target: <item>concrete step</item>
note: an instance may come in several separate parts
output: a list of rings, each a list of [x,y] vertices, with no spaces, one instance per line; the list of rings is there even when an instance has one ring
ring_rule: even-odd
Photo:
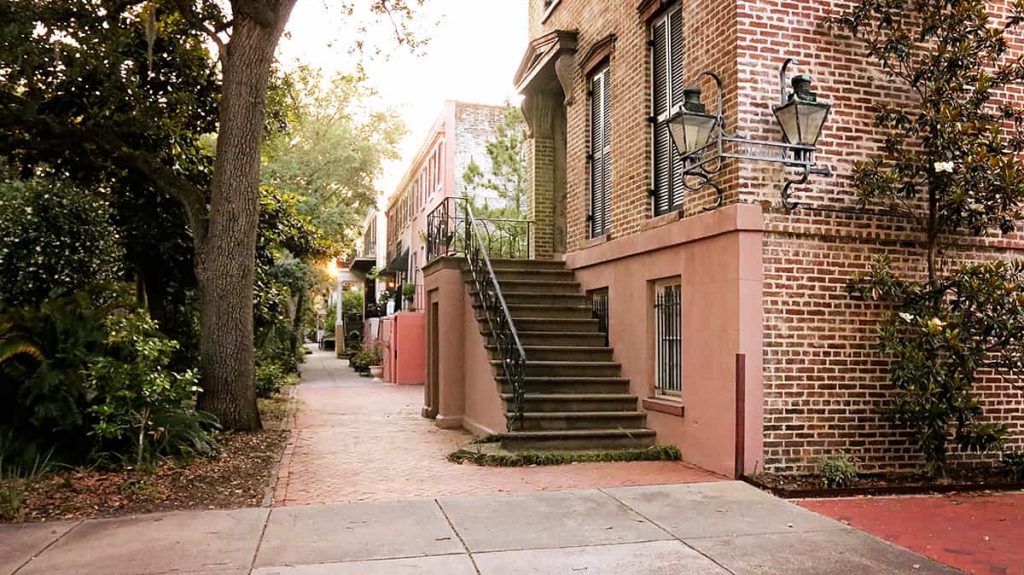
[[[608,411],[586,412],[581,411],[563,412],[527,412],[523,414],[522,431],[570,430],[640,429],[646,425],[646,414],[638,411],[626,411],[618,412]],[[514,413],[508,412],[505,417],[512,418]]]
[[[533,304],[519,304],[505,302],[518,330],[518,318],[538,318],[565,319],[592,319],[593,311],[588,307],[582,305],[578,306]],[[482,304],[474,301],[473,307],[477,311],[478,319],[484,319]]]
[[[582,293],[581,285],[576,281],[563,281],[538,279],[522,280],[515,280],[499,279],[500,285],[503,291],[507,290],[513,292],[565,293],[578,294]]]
[[[591,317],[583,318],[566,318],[532,317],[515,317],[515,326],[518,332],[583,332],[598,333],[598,320]],[[488,328],[486,319],[480,319],[483,330]]]
[[[607,362],[612,362],[612,348],[603,346],[536,346],[524,345],[524,350],[529,361]],[[491,354],[492,359],[498,359],[496,355],[497,349],[496,345],[486,345],[487,349]]]
[[[494,270],[500,285],[507,281],[523,281],[527,280],[555,282],[572,282],[576,280],[573,271],[562,269],[539,269],[517,268],[500,268]],[[473,279],[469,271],[463,271],[463,279],[469,281]]]
[[[503,448],[510,451],[528,451],[600,450],[649,447],[655,444],[655,432],[648,429],[617,429],[613,430],[572,430],[550,431],[513,431],[501,435],[500,440]]]
[[[599,332],[571,331],[518,331],[519,339],[524,346],[595,346],[600,347],[605,345],[606,339],[605,335]],[[480,334],[489,339],[490,333],[489,328],[483,328]]]
[[[492,268],[496,271],[499,269],[521,269],[544,270],[566,270],[565,265],[563,261],[528,259],[510,259],[496,258],[491,260]]]
[[[570,377],[620,377],[621,369],[620,364],[615,362],[573,361],[553,361],[531,360],[528,354],[524,375],[528,377],[555,377],[559,376]],[[500,367],[500,361],[492,360],[492,365]]]
[[[629,390],[629,380],[621,377],[615,376],[608,377],[600,376],[533,376],[527,375],[524,379],[526,394],[548,395],[553,394],[627,394]],[[510,383],[506,382],[500,368],[497,364],[495,381],[501,386],[501,393],[511,394],[513,390]]]
[[[637,396],[625,394],[574,393],[570,394],[527,393],[525,397],[524,410],[531,413],[544,412],[602,412],[635,411],[637,407]],[[501,395],[507,409],[512,409],[513,396],[509,393]]]
[[[507,291],[502,285],[502,295],[506,303],[510,305],[552,305],[576,307],[588,307],[588,302],[586,296],[578,293],[546,293],[538,291],[529,292],[519,291]],[[478,293],[474,288],[470,293],[474,300],[478,301],[477,297]]]

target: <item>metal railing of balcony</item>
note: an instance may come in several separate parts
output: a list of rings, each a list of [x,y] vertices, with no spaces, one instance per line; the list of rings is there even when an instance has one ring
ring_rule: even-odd
[[[498,282],[489,255],[485,234],[479,221],[474,218],[472,211],[468,204],[464,205],[465,225],[465,253],[468,264],[500,361],[500,369],[512,391],[511,416],[507,418],[507,431],[522,428],[525,397],[525,375],[526,355]]]
[[[427,260],[431,261],[442,256],[464,255],[467,251],[467,241],[470,237],[467,214],[470,209],[470,203],[464,198],[446,197],[427,217]],[[477,232],[491,259],[532,259],[531,249],[533,229],[533,221],[517,219],[475,218]]]

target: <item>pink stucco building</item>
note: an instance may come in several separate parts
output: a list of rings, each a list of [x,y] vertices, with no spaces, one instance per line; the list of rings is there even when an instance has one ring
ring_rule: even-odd
[[[485,146],[494,136],[495,126],[504,118],[506,107],[447,101],[427,134],[395,190],[382,204],[382,208],[367,216],[352,268],[365,274],[375,267],[380,271],[380,278],[365,282],[368,315],[386,316],[377,321],[366,322],[367,340],[380,348],[384,361],[384,381],[406,384],[422,384],[425,380],[425,345],[422,266],[427,262],[425,249],[427,215],[447,198],[463,197],[471,193],[478,198],[486,197],[486,191],[469,190],[464,175],[471,163],[487,171],[491,164]],[[403,289],[407,285],[415,286],[413,298],[404,298]],[[371,303],[381,299],[391,300],[382,304]]]
[[[422,268],[426,263],[426,239],[427,215],[446,198],[463,197],[470,193],[481,199],[487,192],[483,190],[469,190],[463,176],[470,164],[474,163],[485,171],[490,169],[490,161],[486,151],[487,142],[494,137],[495,128],[503,119],[506,107],[451,101],[447,101],[396,189],[388,198],[386,209],[386,252],[387,270],[395,274],[399,285],[407,283],[422,286],[423,281]],[[423,295],[419,290],[417,299]]]

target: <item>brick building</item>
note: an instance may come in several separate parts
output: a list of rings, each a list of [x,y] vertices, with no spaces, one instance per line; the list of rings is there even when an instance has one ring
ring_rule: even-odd
[[[490,160],[486,150],[487,143],[494,137],[496,126],[504,119],[505,107],[499,106],[447,101],[396,189],[388,199],[386,208],[387,230],[386,237],[388,270],[399,275],[398,282],[422,285],[421,267],[426,263],[425,243],[426,217],[445,198],[466,196],[468,192],[464,174],[471,163],[475,163],[484,173],[490,171]],[[487,190],[473,190],[475,197],[482,201],[487,199]]]
[[[679,444],[686,459],[717,471],[732,471],[737,353],[745,376],[745,471],[810,472],[820,457],[844,451],[861,459],[865,470],[907,469],[919,463],[912,447],[878,413],[887,391],[887,366],[875,351],[877,308],[847,296],[846,282],[878,253],[889,253],[907,274],[923,270],[922,237],[912,223],[880,209],[859,210],[847,177],[854,161],[876,152],[882,138],[872,128],[875,107],[886,99],[906,99],[863,54],[862,45],[827,28],[826,16],[851,6],[844,1],[786,2],[775,0],[720,2],[533,0],[529,3],[531,43],[516,79],[533,134],[531,215],[537,222],[535,253],[562,257],[586,291],[608,300],[608,338],[632,392],[641,397],[659,441]],[[707,69],[721,77],[726,131],[750,138],[779,142],[782,136],[770,107],[778,101],[778,70],[785,58],[795,58],[797,73],[813,75],[815,90],[834,104],[817,147],[816,162],[831,169],[832,177],[816,176],[791,190],[800,207],[789,213],[780,206],[780,190],[787,172],[778,164],[732,159],[716,179],[725,197],[720,208],[714,188],[689,191],[681,187],[678,160],[665,127],[654,120],[682,101],[682,88]],[[681,363],[681,380],[665,374],[653,309],[666,290],[681,294]],[[1024,445],[1024,395],[994,378],[978,387],[988,413],[1011,424],[1011,447]],[[1017,258],[1024,255],[1024,237],[1018,233],[965,240],[961,256],[966,259]],[[714,86],[703,80],[705,104],[713,105]]]
[[[866,57],[859,42],[828,29],[826,17],[852,6],[846,1],[800,2],[753,0],[726,2],[530,0],[530,42],[515,76],[530,132],[528,163],[533,257],[541,261],[500,262],[490,271],[467,258],[439,257],[426,265],[428,366],[424,414],[444,426],[461,426],[479,434],[498,433],[505,447],[539,449],[638,447],[655,443],[678,445],[686,460],[720,473],[809,473],[822,457],[844,452],[859,459],[865,472],[915,469],[921,461],[903,433],[886,422],[880,410],[889,393],[887,362],[876,352],[879,306],[847,295],[848,281],[878,254],[888,254],[905,275],[924,273],[923,233],[918,223],[877,206],[860,207],[848,177],[855,161],[877,154],[883,137],[873,127],[878,104],[909,99]],[[705,104],[713,110],[720,93],[726,132],[755,143],[740,143],[708,185],[681,177],[683,167],[663,121],[683,100],[685,86],[701,86]],[[813,75],[813,90],[833,105],[813,156],[786,155],[812,158],[816,173],[800,182],[801,168],[765,159],[754,151],[784,140],[772,108],[780,102],[780,67],[793,58],[788,75]],[[1024,394],[997,377],[988,377],[975,388],[989,416],[1009,423],[1009,450],[1024,447]],[[1024,257],[1024,235],[1015,233],[965,239],[949,262]],[[488,281],[501,286],[503,302],[481,298]],[[790,180],[790,198],[799,204],[786,210],[780,193]],[[465,285],[468,268],[485,281]],[[978,455],[954,454],[962,461]]]

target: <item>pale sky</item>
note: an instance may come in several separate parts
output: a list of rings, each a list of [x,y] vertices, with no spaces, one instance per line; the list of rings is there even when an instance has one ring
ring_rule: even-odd
[[[412,55],[407,48],[397,45],[390,22],[373,21],[367,14],[346,16],[337,8],[338,0],[299,0],[279,49],[279,59],[286,68],[300,61],[323,69],[327,73],[352,70],[358,58],[349,52],[361,23],[368,28],[363,40],[381,49],[381,56],[364,58],[365,68],[371,84],[378,90],[384,102],[395,107],[406,122],[408,133],[400,145],[401,161],[388,165],[378,182],[379,192],[390,195],[440,111],[445,99],[488,104],[519,103],[511,81],[528,42],[527,0],[427,0],[415,24],[421,33],[430,38],[421,56]]]

